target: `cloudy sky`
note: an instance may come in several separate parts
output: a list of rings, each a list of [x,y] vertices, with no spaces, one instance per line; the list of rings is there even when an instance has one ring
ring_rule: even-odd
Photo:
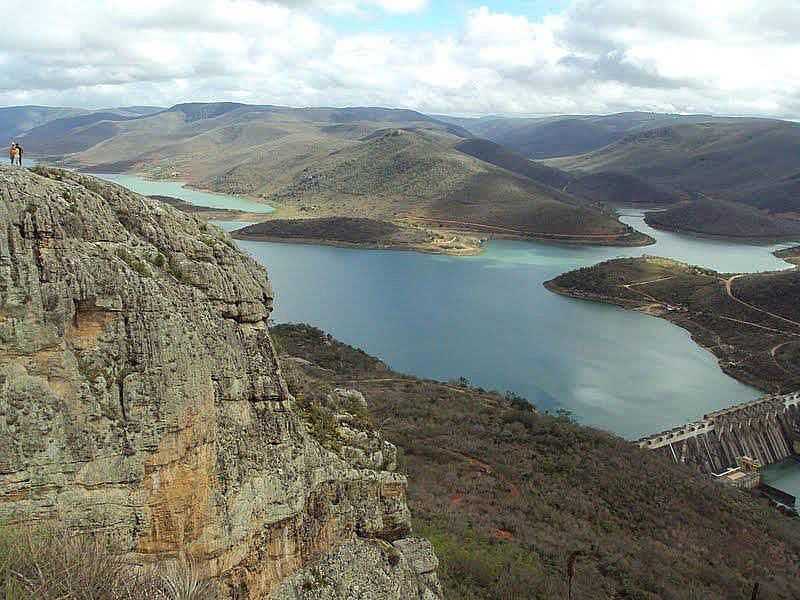
[[[8,3],[3,9],[4,32],[0,39],[0,105],[38,104],[92,107],[128,105],[169,105],[183,101],[225,100],[299,106],[383,105],[454,114],[489,114],[605,113],[632,110],[777,116],[800,120],[800,0],[515,0],[504,2],[457,0],[79,0],[28,0]]]

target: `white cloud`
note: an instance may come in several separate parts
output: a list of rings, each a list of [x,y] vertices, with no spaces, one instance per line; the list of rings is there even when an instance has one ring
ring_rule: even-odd
[[[396,14],[418,13],[428,5],[428,0],[258,0],[265,4],[279,5],[299,9],[315,9],[336,14],[361,14],[372,8],[379,8],[386,12]]]
[[[632,109],[733,114],[766,114],[800,119],[800,82],[795,73],[800,57],[800,4],[794,0],[681,0],[576,0],[563,13],[536,20],[482,6],[463,14],[462,26],[445,31],[351,33],[334,29],[342,18],[352,18],[357,28],[370,29],[371,15],[416,14],[430,5],[423,0],[142,0],[136,3],[95,0],[67,3],[50,0],[29,0],[24,10],[14,7],[4,15],[5,32],[0,41],[0,105],[31,103],[96,106],[229,99],[247,102],[298,105],[384,105],[410,107],[433,112],[484,113],[600,113]],[[36,27],[28,26],[35,14]]]

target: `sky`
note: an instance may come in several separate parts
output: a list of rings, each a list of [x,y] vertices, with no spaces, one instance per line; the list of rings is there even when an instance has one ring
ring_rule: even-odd
[[[186,101],[226,101],[295,106],[392,106],[443,114],[478,115],[604,114],[631,110],[800,118],[800,0],[512,0],[505,2],[458,0],[156,0],[29,0],[9,3],[3,9],[4,32],[0,39],[0,106],[31,104],[93,108],[136,105],[167,106]]]

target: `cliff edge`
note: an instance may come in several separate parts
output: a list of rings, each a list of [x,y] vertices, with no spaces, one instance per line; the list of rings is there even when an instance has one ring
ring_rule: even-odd
[[[0,175],[0,523],[57,522],[79,531],[112,533],[136,563],[156,562],[187,553],[206,576],[219,580],[225,596],[241,598],[440,599],[434,555],[427,541],[411,537],[405,478],[394,471],[395,448],[373,432],[360,429],[349,404],[363,402],[357,393],[341,389],[328,396],[338,438],[336,446],[322,446],[313,426],[287,390],[267,326],[273,295],[264,269],[235,248],[225,233],[175,209],[90,177],[58,170],[38,169],[36,173],[2,167]]]

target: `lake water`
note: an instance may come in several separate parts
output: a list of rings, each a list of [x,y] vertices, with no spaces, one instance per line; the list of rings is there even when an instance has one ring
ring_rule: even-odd
[[[462,376],[484,388],[515,391],[545,410],[568,409],[579,421],[632,438],[669,427],[722,407],[756,398],[760,393],[723,374],[713,355],[693,343],[686,331],[663,320],[610,306],[565,298],[548,292],[541,283],[566,271],[616,257],[650,254],[666,256],[723,271],[760,271],[782,269],[790,266],[770,254],[778,246],[742,244],[655,231],[645,225],[640,212],[628,210],[622,220],[653,236],[659,243],[645,248],[583,247],[507,241],[492,242],[482,256],[459,258],[396,251],[356,250],[331,247],[240,241],[239,246],[267,266],[276,294],[275,322],[308,322],[386,361],[394,369],[423,377],[445,380]],[[201,204],[208,195],[218,202],[225,196],[199,194],[170,182],[143,182],[117,176],[118,182],[145,193],[170,195]],[[240,208],[241,199],[233,198],[223,208]],[[228,230],[243,224],[221,223]]]
[[[795,496],[798,500],[797,508],[800,509],[800,463],[791,458],[782,462],[766,467],[762,472],[762,477],[764,482],[776,488]]]
[[[187,188],[183,182],[150,180],[128,174],[91,174],[95,176],[116,183],[142,195],[161,195],[175,197],[196,205],[217,208],[224,208],[256,213],[267,213],[275,211],[269,205],[237,196],[219,194]]]

